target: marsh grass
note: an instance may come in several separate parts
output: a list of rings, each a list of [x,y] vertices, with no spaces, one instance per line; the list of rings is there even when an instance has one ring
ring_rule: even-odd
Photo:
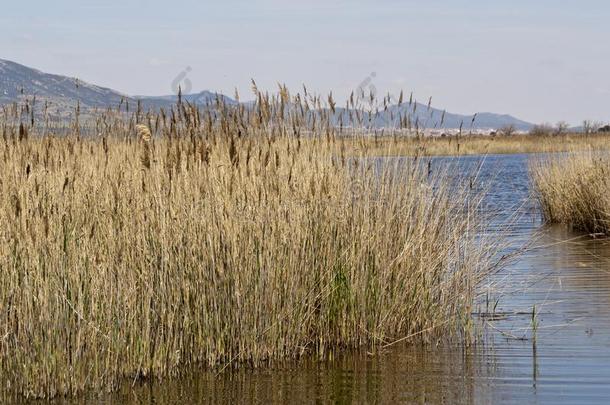
[[[610,158],[607,151],[589,151],[557,155],[535,160],[531,164],[530,171],[536,195],[545,219],[550,222],[567,224],[576,229],[593,234],[603,234],[610,235]]]
[[[257,104],[250,110],[218,103],[206,112],[181,102],[171,111],[157,114],[137,112],[126,118],[109,111],[98,118],[95,138],[82,138],[77,126],[65,136],[21,136],[17,126],[3,123],[0,145],[0,375],[3,394],[39,398],[116,390],[123,381],[171,376],[190,366],[226,367],[259,366],[279,358],[324,357],[344,348],[381,347],[404,341],[436,342],[454,337],[466,343],[473,324],[470,315],[477,283],[498,265],[491,245],[477,236],[484,225],[477,211],[481,196],[469,192],[467,185],[450,185],[443,170],[431,171],[418,157],[398,164],[375,164],[347,155],[346,143],[322,116],[313,124],[286,106],[287,93],[275,99],[257,92]],[[366,148],[355,157],[367,156]]]
[[[437,136],[400,136],[373,134],[367,137],[353,138],[346,140],[348,153],[360,154],[364,151],[370,155],[379,156],[449,156],[497,154],[548,153],[605,149],[610,148],[610,135],[603,133],[584,134],[574,133],[555,135],[513,135],[509,136],[499,135],[454,135],[441,137]]]

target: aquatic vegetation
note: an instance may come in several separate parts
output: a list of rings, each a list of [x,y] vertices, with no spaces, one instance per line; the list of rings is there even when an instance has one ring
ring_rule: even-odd
[[[580,133],[571,133],[556,135],[544,135],[534,136],[526,134],[504,135],[471,135],[467,134],[462,135],[430,136],[397,135],[393,136],[371,136],[362,140],[346,140],[348,151],[355,151],[360,154],[364,149],[361,145],[365,141],[367,153],[371,155],[380,156],[450,156],[484,154],[506,154],[560,152],[610,148],[610,135],[603,133],[584,134]]]
[[[306,104],[282,91],[276,98],[256,92],[257,102],[251,109],[217,103],[202,109],[180,102],[171,112],[108,111],[97,118],[94,137],[85,137],[77,119],[68,133],[56,136],[32,126],[25,137],[22,117],[2,124],[0,146],[0,378],[3,394],[39,398],[116,389],[123,381],[175,375],[188,366],[201,365],[222,369],[241,365],[258,366],[278,358],[323,357],[343,348],[386,346],[399,341],[434,341],[451,337],[464,338],[471,328],[471,308],[477,283],[498,265],[492,246],[477,237],[482,221],[476,211],[481,197],[450,183],[441,169],[432,173],[418,158],[397,164],[384,164],[347,155],[345,139],[323,114],[308,117]],[[367,157],[366,147],[358,156]]]
[[[530,170],[536,196],[539,202],[545,219],[550,222],[570,224],[573,228],[594,234],[601,233],[610,234],[610,159],[605,151],[601,152],[589,151],[552,156],[535,160],[531,165]]]

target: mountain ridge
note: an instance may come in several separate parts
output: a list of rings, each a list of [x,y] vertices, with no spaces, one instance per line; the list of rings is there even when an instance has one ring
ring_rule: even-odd
[[[168,108],[177,102],[177,95],[149,96],[131,96],[111,88],[100,86],[66,76],[48,73],[8,60],[0,59],[0,105],[13,103],[27,96],[36,96],[37,100],[48,101],[51,106],[51,113],[58,116],[67,117],[74,111],[77,105],[82,109],[90,109],[115,107],[126,101],[134,103],[140,101],[144,109]],[[398,117],[408,115],[412,123],[428,129],[456,129],[461,127],[465,129],[498,129],[505,126],[512,125],[518,130],[526,131],[532,128],[532,124],[508,114],[498,114],[490,112],[477,113],[473,125],[472,120],[475,115],[456,114],[418,103],[412,104],[392,105],[378,113],[367,117],[372,127],[379,128],[399,126]],[[236,104],[238,102],[227,96],[204,90],[198,93],[183,95],[182,99],[193,104],[204,104],[214,101],[218,96],[228,104]],[[338,123],[347,118],[348,112],[344,109],[337,109],[335,119]],[[247,106],[253,102],[245,102]]]

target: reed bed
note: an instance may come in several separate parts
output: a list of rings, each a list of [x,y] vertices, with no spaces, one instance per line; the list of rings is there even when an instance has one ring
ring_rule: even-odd
[[[338,350],[360,347],[382,347],[405,341],[435,342],[450,337],[465,339],[472,327],[470,315],[477,284],[498,265],[491,243],[480,238],[481,215],[476,213],[481,197],[447,178],[442,170],[433,172],[417,157],[397,165],[366,159],[367,148],[348,156],[346,142],[324,117],[306,120],[301,100],[282,92],[276,98],[257,93],[257,103],[249,110],[220,103],[205,111],[181,102],[170,112],[135,112],[128,116],[109,110],[97,118],[95,137],[83,138],[77,121],[63,136],[54,136],[24,124],[23,116],[2,124],[0,151],[0,377],[4,397],[44,398],[116,390],[123,382],[176,375],[189,367],[256,367],[277,359],[328,356]]]
[[[376,156],[451,156],[488,154],[550,153],[597,149],[610,149],[610,134],[604,133],[583,134],[579,133],[572,133],[556,135],[535,135],[523,134],[507,136],[503,135],[472,135],[426,136],[419,136],[409,135],[405,136],[387,135],[378,132],[367,137],[363,140],[356,138],[347,139],[349,153],[359,154],[363,152]],[[390,135],[393,131],[387,131]]]
[[[533,161],[530,170],[536,195],[541,207],[545,219],[550,222],[567,224],[576,229],[595,234],[603,234],[610,235],[610,158],[607,151],[589,151],[551,156]]]

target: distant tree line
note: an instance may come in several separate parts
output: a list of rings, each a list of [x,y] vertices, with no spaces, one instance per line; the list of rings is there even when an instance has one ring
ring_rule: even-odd
[[[548,123],[536,125],[529,131],[530,135],[538,136],[561,135],[569,132],[569,124],[563,120],[554,125]],[[584,134],[605,133],[610,131],[610,125],[604,125],[604,123],[596,121],[584,120],[582,124],[580,132]]]
[[[528,131],[528,134],[534,136],[555,136],[565,134],[569,132],[576,132],[574,131],[570,131],[570,126],[566,121],[561,121],[555,124],[546,123],[535,125]],[[610,124],[607,124],[597,121],[584,120],[580,132],[584,134],[605,133],[610,133]],[[510,124],[500,128],[496,131],[492,131],[490,135],[512,136],[517,134],[519,132],[516,126],[512,124]]]

